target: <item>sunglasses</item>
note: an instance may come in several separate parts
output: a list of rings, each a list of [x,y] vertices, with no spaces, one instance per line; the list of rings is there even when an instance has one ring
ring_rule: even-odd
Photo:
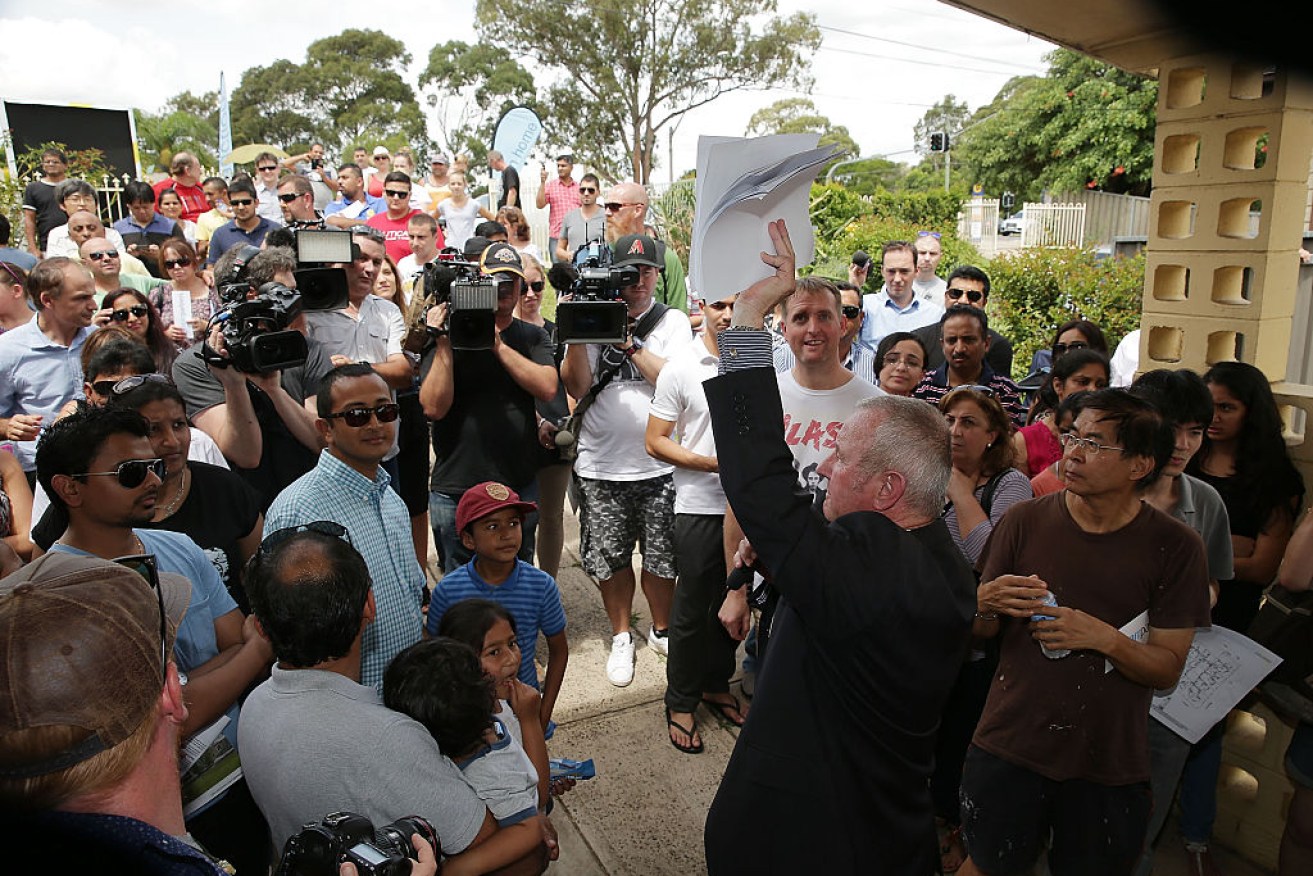
[[[258,167],[258,171],[264,172],[277,170],[277,165],[273,166],[262,166]]]
[[[949,288],[946,293],[950,299],[956,301],[965,296],[970,303],[979,303],[985,297],[983,292],[976,290],[966,290],[958,288]]]
[[[994,398],[996,394],[995,390],[991,387],[978,384],[962,385],[955,387],[948,392],[945,396],[964,390],[977,392],[990,398]]]
[[[98,395],[108,398],[112,395],[121,395],[129,392],[148,382],[158,382],[172,385],[172,380],[164,374],[150,373],[151,374],[135,375],[117,380],[98,380],[91,383],[92,387]]]
[[[119,254],[117,250],[110,250],[87,253],[88,258],[93,261],[100,261],[104,259],[114,259],[119,258]]]
[[[114,558],[112,562],[136,572],[148,583],[157,599],[160,621],[159,626],[161,654],[161,666],[162,676],[167,680],[168,651],[167,653],[168,638],[167,621],[163,602],[161,585],[159,579],[156,558],[154,554],[141,554]]]
[[[861,307],[850,305],[846,305],[841,308],[842,315],[846,318],[851,320],[857,318],[861,313]]]
[[[1053,345],[1052,351],[1055,356],[1060,356],[1070,351],[1089,348],[1089,344],[1083,341],[1076,341],[1068,343],[1058,343]]]
[[[145,482],[148,474],[153,474],[162,482],[166,473],[166,465],[161,458],[127,460],[121,463],[113,471],[77,473],[70,476],[74,478],[82,478],[96,476],[116,476],[120,486],[126,489],[135,489]]]
[[[541,294],[545,287],[545,282],[541,280],[540,280],[527,283],[529,289],[536,293]]]
[[[247,206],[253,204],[255,200],[248,198],[234,198],[229,200],[229,204],[234,207],[241,206]]]
[[[401,198],[409,198],[410,194],[408,191],[384,190],[384,194],[388,197]]]
[[[935,231],[922,230],[917,233],[917,238],[928,237],[932,237],[937,240],[941,239],[941,232]]]
[[[344,411],[326,414],[326,419],[341,419],[349,426],[355,428],[365,427],[370,420],[371,416],[375,416],[380,423],[390,423],[398,419],[399,411],[399,404],[394,402],[380,404],[374,408],[354,408]]]
[[[278,200],[283,203],[290,203],[298,199],[301,195],[294,193],[283,193],[277,195]]]
[[[644,206],[635,202],[633,203],[625,203],[609,202],[604,205],[605,210],[608,212],[616,212],[626,207],[635,206]]]
[[[580,186],[579,190],[581,194],[593,194],[597,193],[598,189],[594,187],[590,187]]]
[[[373,159],[375,161],[382,161],[389,160],[390,156],[384,155],[380,155],[378,156],[374,156]]]
[[[313,532],[344,540],[351,545],[351,540],[348,530],[342,525],[334,521],[321,520],[278,529],[262,540],[256,556],[266,557],[280,544],[297,534],[304,532]]]
[[[181,257],[176,259],[166,259],[163,263],[166,269],[174,269],[174,268],[191,266],[194,263],[190,257]]]
[[[131,317],[141,318],[148,314],[148,308],[144,305],[137,304],[125,309],[114,310],[110,315],[110,319],[116,322],[125,322]]]

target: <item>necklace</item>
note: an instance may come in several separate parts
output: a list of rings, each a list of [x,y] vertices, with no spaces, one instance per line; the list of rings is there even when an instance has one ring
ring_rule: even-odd
[[[179,488],[170,504],[163,509],[161,520],[167,519],[175,512],[182,498],[186,494],[189,472],[189,468],[184,467]]]

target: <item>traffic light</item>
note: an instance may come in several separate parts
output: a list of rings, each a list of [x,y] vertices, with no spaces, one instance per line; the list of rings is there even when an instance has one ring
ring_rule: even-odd
[[[1000,207],[1006,212],[1010,212],[1015,204],[1015,197],[1013,193],[1009,191],[1002,194]]]
[[[948,136],[944,131],[930,133],[929,152],[944,152],[949,150],[949,140]]]

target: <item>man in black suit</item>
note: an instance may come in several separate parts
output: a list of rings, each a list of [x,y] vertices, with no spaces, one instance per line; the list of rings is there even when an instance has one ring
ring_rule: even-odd
[[[721,334],[721,375],[705,383],[725,492],[751,545],[741,546],[738,561],[754,561],[782,595],[773,630],[772,651],[759,676],[753,706],[708,815],[705,840],[709,873],[803,872],[930,875],[939,862],[928,785],[940,713],[964,656],[975,606],[975,580],[939,518],[950,470],[947,430],[936,411],[920,402],[891,396],[864,400],[839,433],[835,449],[819,470],[829,481],[823,516],[813,510],[810,496],[800,492],[782,427],[782,413],[764,317],[795,286],[793,252],[783,221],[769,225],[775,253],[761,256],[776,272],[739,294],[732,328]]]

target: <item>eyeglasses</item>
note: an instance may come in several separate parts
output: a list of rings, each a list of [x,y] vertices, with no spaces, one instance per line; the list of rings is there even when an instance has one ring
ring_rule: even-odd
[[[301,195],[296,193],[283,193],[277,195],[278,200],[283,203],[290,203],[301,197]]]
[[[945,395],[951,395],[956,392],[964,390],[973,391],[984,395],[990,398],[994,398],[996,394],[995,390],[991,387],[979,384],[972,384],[970,385],[961,385],[953,388]]]
[[[1077,341],[1069,343],[1060,343],[1054,344],[1052,350],[1055,357],[1063,355],[1068,352],[1081,349],[1085,349],[1089,347],[1089,343],[1082,341]]]
[[[883,367],[895,367],[901,365],[909,369],[916,369],[923,368],[923,362],[920,358],[913,355],[909,355],[901,356],[897,354],[887,354],[882,361]]]
[[[861,307],[850,305],[844,305],[841,309],[842,315],[848,319],[856,319],[861,313]]]
[[[582,194],[593,194],[597,193],[598,189],[594,187],[590,187],[580,186],[578,191]]]
[[[320,520],[283,528],[275,531],[262,540],[256,556],[266,557],[280,544],[286,541],[293,536],[305,532],[313,532],[344,540],[349,544],[352,543],[348,530],[342,525],[334,521]]]
[[[966,290],[958,288],[949,288],[946,293],[950,299],[956,301],[965,296],[970,303],[978,303],[986,297],[983,292],[976,290]]]
[[[229,200],[229,204],[234,207],[243,206],[247,206],[253,204],[255,200],[248,198],[233,198]]]
[[[261,166],[257,169],[262,172],[274,171],[277,170],[277,166],[276,165],[272,166]]]
[[[616,212],[626,207],[635,206],[646,206],[636,202],[626,203],[609,202],[604,205],[605,210],[608,212]]]
[[[166,269],[170,270],[175,268],[191,266],[193,263],[192,259],[186,256],[175,259],[166,259],[163,263]]]
[[[126,489],[134,489],[140,486],[146,479],[148,474],[153,474],[162,482],[166,472],[166,466],[163,460],[159,458],[153,459],[138,459],[122,461],[114,471],[77,473],[70,476],[74,478],[82,478],[96,476],[113,476],[117,477],[119,485]]]
[[[1073,433],[1067,433],[1059,436],[1059,441],[1066,453],[1074,449],[1081,449],[1088,457],[1096,457],[1100,451],[1108,450],[1113,451],[1124,451],[1125,447],[1103,445],[1092,439],[1080,437]]]
[[[387,197],[400,198],[409,198],[410,194],[408,191],[386,190],[385,188],[384,193]]]
[[[142,318],[148,314],[148,308],[144,305],[137,304],[125,309],[114,310],[110,315],[110,319],[116,322],[125,322],[131,317]]]
[[[159,580],[156,557],[152,554],[141,554],[114,558],[112,562],[123,566],[141,575],[152,589],[156,597],[159,610],[159,623],[161,658],[161,670],[163,678],[167,681],[168,651],[168,635],[166,615],[162,595],[162,588]]]
[[[91,261],[100,261],[104,259],[114,259],[119,258],[119,254],[117,250],[110,250],[87,253],[87,256]]]
[[[545,287],[544,281],[540,280],[536,281],[528,282],[528,288],[536,293],[542,293]]]
[[[937,240],[941,239],[941,232],[935,231],[922,230],[917,233],[917,238],[932,237]]]
[[[341,419],[349,426],[355,428],[365,427],[370,420],[371,416],[375,416],[380,423],[390,423],[398,419],[399,411],[399,404],[392,402],[381,404],[373,408],[354,408],[344,411],[326,414],[326,419]]]

